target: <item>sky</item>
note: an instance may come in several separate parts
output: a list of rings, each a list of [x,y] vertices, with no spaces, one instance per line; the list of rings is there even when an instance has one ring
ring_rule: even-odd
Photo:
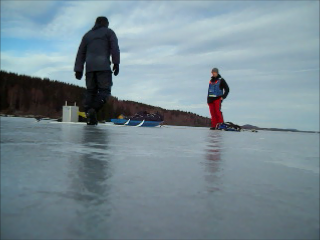
[[[295,128],[301,130],[319,131],[319,1],[308,1],[301,1],[1,1],[1,70],[56,80],[85,87],[85,80],[78,81],[74,77],[73,69],[76,55],[82,36],[93,27],[95,20],[98,16],[105,16],[109,19],[110,25],[118,37],[121,55],[120,72],[118,76],[113,78],[112,95],[122,100],[130,100],[170,109],[176,109],[193,112],[203,116],[210,116],[206,98],[212,68],[217,67],[230,88],[229,96],[223,101],[222,110],[225,120],[240,124],[250,124],[262,127]]]

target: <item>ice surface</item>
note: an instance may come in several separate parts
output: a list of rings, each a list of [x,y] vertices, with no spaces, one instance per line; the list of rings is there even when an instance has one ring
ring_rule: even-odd
[[[147,238],[170,239],[319,239],[319,134],[259,131],[258,133],[246,132],[227,132],[211,131],[205,128],[179,127],[145,128],[109,125],[88,126],[81,124],[66,124],[20,118],[1,118],[1,239],[97,239],[118,238],[143,239]]]

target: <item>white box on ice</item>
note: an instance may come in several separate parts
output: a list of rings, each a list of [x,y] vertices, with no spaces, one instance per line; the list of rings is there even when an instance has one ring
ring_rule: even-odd
[[[76,106],[68,106],[66,101],[66,105],[64,107],[63,105],[62,118],[62,122],[78,122],[78,118],[79,107],[75,105]]]

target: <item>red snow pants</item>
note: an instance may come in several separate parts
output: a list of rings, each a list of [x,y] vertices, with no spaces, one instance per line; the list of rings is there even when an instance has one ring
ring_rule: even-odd
[[[211,116],[211,127],[213,127],[215,128],[218,123],[222,123],[224,122],[223,117],[221,110],[221,98],[214,100],[212,103],[208,103],[209,108]]]

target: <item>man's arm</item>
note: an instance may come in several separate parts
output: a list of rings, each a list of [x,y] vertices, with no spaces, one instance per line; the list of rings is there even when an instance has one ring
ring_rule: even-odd
[[[120,51],[118,43],[118,40],[116,35],[113,30],[109,29],[111,30],[111,34],[109,39],[110,53],[112,57],[112,63],[115,64],[120,64]]]
[[[222,79],[221,86],[224,90],[224,93],[222,97],[224,99],[228,96],[229,92],[229,87],[227,83],[224,79]]]
[[[74,69],[75,72],[83,72],[84,68],[84,65],[86,57],[86,48],[85,37],[83,37],[80,45],[78,51],[76,58]]]

